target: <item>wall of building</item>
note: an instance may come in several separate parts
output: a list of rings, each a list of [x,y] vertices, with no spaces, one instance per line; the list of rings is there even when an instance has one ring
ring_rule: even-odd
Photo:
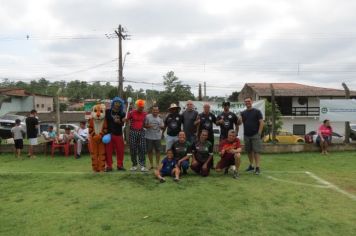
[[[39,112],[49,112],[53,111],[53,97],[41,96],[35,95],[34,98],[35,109]]]
[[[283,117],[282,119],[283,123],[283,127],[282,129],[293,133],[293,126],[296,125],[300,124],[301,125],[305,125],[305,132],[307,133],[311,131],[314,131],[318,129],[322,122],[323,121],[319,121],[319,117],[317,116],[315,117]],[[334,132],[341,134],[339,135],[344,135],[345,133],[345,123],[343,122],[332,122],[331,120],[331,124],[333,128]]]
[[[33,97],[31,96],[27,96],[29,97],[11,97],[11,100],[8,102],[3,102],[1,106],[0,113],[0,115],[3,115],[10,112],[14,112],[29,111],[33,109]]]

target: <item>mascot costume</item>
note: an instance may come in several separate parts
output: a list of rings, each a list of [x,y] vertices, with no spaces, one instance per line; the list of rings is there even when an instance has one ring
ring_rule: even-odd
[[[91,114],[91,118],[89,120],[89,139],[90,151],[92,162],[92,168],[94,172],[101,172],[105,170],[105,145],[102,140],[103,136],[107,133],[107,123],[105,119],[105,110],[106,108],[104,104],[98,104],[93,106]]]

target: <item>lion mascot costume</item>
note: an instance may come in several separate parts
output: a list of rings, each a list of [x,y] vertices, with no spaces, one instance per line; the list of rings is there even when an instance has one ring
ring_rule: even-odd
[[[103,172],[105,169],[105,145],[102,141],[102,137],[107,133],[107,123],[105,117],[105,112],[106,108],[104,104],[98,104],[92,107],[91,117],[89,120],[89,139],[90,151],[92,162],[92,168],[94,172]]]

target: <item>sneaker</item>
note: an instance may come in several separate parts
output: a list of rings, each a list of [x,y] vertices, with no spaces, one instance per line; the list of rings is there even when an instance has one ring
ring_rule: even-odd
[[[148,169],[146,167],[142,166],[140,170],[142,171],[140,172],[148,172]]]
[[[239,177],[239,174],[235,169],[233,173],[233,178],[236,179],[240,178]]]
[[[162,177],[159,181],[161,182],[159,183],[164,183],[165,181],[164,177],[163,179]]]
[[[105,172],[112,172],[112,168],[107,167],[106,169],[105,167]]]
[[[127,170],[123,167],[117,167],[117,170],[120,171],[125,171]]]
[[[260,175],[260,168],[258,167],[256,167],[256,169],[254,173],[256,175]]]
[[[132,166],[130,169],[130,171],[136,171],[138,169],[137,166]]]
[[[76,154],[75,159],[78,159],[82,157],[78,154]]]
[[[254,171],[254,167],[252,165],[248,165],[250,166],[246,169],[246,172],[249,172]]]
[[[177,182],[181,181],[177,178],[172,179],[176,182]]]

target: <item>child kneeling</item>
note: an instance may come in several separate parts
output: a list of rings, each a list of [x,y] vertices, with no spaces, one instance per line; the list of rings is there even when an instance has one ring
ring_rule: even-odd
[[[177,164],[175,160],[174,159],[173,152],[170,148],[166,153],[166,156],[162,161],[158,169],[156,170],[155,171],[155,176],[159,179],[161,183],[165,182],[165,176],[170,176],[174,177],[174,181],[179,181],[179,177],[180,171],[178,167],[177,169]]]

